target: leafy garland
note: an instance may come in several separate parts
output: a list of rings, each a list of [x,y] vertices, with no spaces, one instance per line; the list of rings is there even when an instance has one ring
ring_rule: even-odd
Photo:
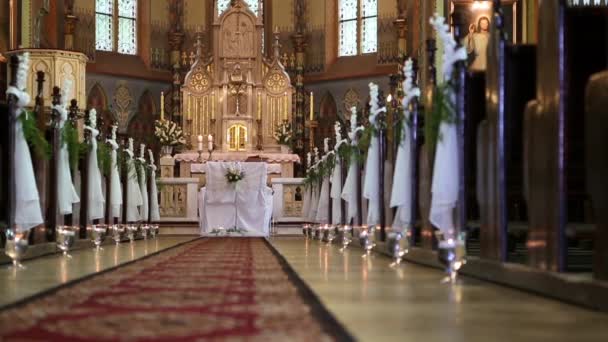
[[[126,171],[128,176],[133,177],[132,172],[135,167],[134,162],[129,162],[129,156],[126,151],[122,150],[122,151],[119,150],[117,154],[117,163],[119,170],[119,174],[121,175]],[[139,176],[134,176],[137,177]]]
[[[331,154],[327,156],[316,165],[316,167],[309,169],[303,183],[307,187],[321,184],[323,179],[331,175],[336,165],[335,160],[335,154]]]
[[[97,147],[97,156],[98,166],[103,175],[108,176],[110,175],[112,168],[112,160],[111,156],[112,148],[106,144],[102,142],[98,142]]]
[[[133,160],[132,164],[136,171],[136,175],[138,184],[142,181],[142,173],[146,172],[146,164],[143,162],[138,158],[133,158]]]
[[[88,151],[88,145],[79,141],[79,134],[77,129],[71,122],[67,122],[64,126],[61,131],[61,147],[66,146],[68,151],[70,168],[73,170],[76,169],[79,160],[82,155]]]
[[[425,135],[426,139],[432,151],[437,142],[442,140],[442,137],[440,133],[440,126],[442,122],[450,124],[457,123],[458,119],[455,113],[455,109],[451,97],[453,93],[453,88],[450,82],[446,82],[436,87],[433,92],[432,99],[432,103],[430,111],[427,115],[428,121],[425,126]]]
[[[48,160],[52,155],[52,147],[46,139],[42,131],[38,128],[36,120],[36,115],[32,112],[27,112],[27,111],[18,117],[21,120],[23,132],[25,138],[28,143],[32,148],[36,156]]]

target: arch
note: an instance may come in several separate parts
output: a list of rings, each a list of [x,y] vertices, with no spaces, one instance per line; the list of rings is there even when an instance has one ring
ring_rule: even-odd
[[[113,112],[108,108],[108,101],[106,93],[103,88],[99,83],[95,83],[89,92],[86,103],[86,109],[96,109],[97,113],[98,121],[98,127],[103,134],[110,131],[109,129],[111,125],[117,123],[117,119]]]
[[[152,148],[155,153],[159,150],[160,147],[157,140],[154,136],[154,125],[156,110],[156,105],[154,101],[154,98],[149,90],[145,90],[139,98],[135,115],[130,118],[127,128],[128,136],[133,137],[136,142],[146,144],[148,148]]]
[[[322,147],[323,145],[323,140],[326,138],[331,138],[335,137],[334,129],[333,129],[335,121],[339,120],[336,102],[332,94],[328,90],[323,96],[321,100],[320,105],[318,133],[315,137],[315,146]]]

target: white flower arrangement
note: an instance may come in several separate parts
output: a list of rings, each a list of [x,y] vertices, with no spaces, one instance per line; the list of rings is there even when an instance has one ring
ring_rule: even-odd
[[[291,145],[292,137],[292,130],[291,125],[287,122],[283,122],[276,127],[274,134],[274,138],[277,142],[278,144],[283,145],[289,146]]]
[[[178,124],[172,121],[168,120],[155,120],[155,136],[163,146],[181,146],[186,144],[186,140],[182,128]]]
[[[403,90],[404,95],[402,101],[402,105],[405,111],[409,111],[409,105],[411,101],[415,98],[420,97],[421,93],[420,89],[413,85],[413,62],[410,57],[405,63],[403,68],[404,80],[402,84]]]
[[[225,176],[228,183],[236,183],[242,180],[245,176],[245,172],[244,172],[241,164],[239,163],[233,163],[233,164],[229,166],[226,172]]]
[[[442,42],[444,49],[442,71],[445,80],[451,80],[454,66],[458,62],[467,60],[467,53],[464,47],[458,47],[456,42],[451,32],[448,24],[446,23],[445,18],[436,13],[430,20],[430,23],[433,27],[439,40]]]

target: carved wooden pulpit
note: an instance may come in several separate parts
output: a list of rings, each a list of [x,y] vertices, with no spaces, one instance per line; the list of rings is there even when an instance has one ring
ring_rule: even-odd
[[[215,17],[213,25],[213,44],[211,57],[204,56],[201,40],[202,33],[198,31],[196,42],[196,58],[185,78],[182,90],[183,99],[182,106],[183,127],[189,136],[194,147],[198,135],[206,136],[212,134],[217,148],[223,152],[250,152],[263,149],[266,153],[280,152],[280,147],[273,137],[277,125],[284,121],[292,122],[292,98],[294,91],[289,77],[280,61],[278,33],[274,36],[274,55],[268,60],[263,55],[263,22],[248,7],[243,0],[235,0],[230,8]]]

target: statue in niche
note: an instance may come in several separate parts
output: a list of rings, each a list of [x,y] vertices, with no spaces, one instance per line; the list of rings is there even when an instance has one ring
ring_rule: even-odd
[[[239,13],[231,15],[225,20],[221,35],[223,39],[224,43],[223,53],[225,57],[253,57],[254,32],[250,21],[241,20],[241,17],[248,18]]]
[[[465,44],[469,58],[471,70],[480,71],[485,71],[487,64],[487,48],[489,40],[490,19],[486,16],[481,16],[478,20],[477,26],[473,22],[469,26],[469,33],[465,38]]]

